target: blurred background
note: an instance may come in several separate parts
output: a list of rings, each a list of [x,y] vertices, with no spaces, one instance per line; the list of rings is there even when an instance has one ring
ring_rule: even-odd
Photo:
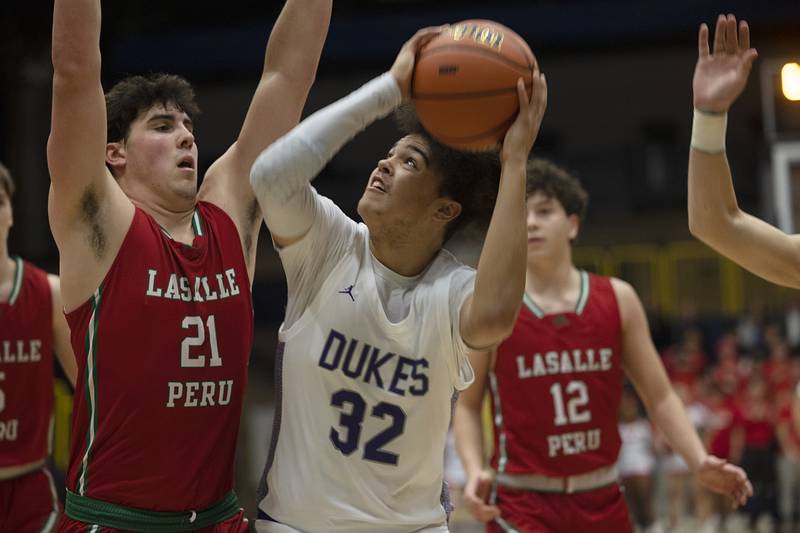
[[[333,19],[305,115],[333,101],[388,68],[401,44],[419,27],[472,18],[492,19],[511,27],[530,43],[549,82],[549,108],[533,154],[553,159],[579,177],[591,194],[589,212],[574,251],[579,265],[591,271],[620,277],[635,285],[647,309],[655,342],[697,425],[714,453],[740,463],[756,456],[769,466],[750,470],[760,494],[741,515],[726,520],[733,527],[746,527],[751,517],[764,531],[798,517],[800,500],[800,443],[787,429],[788,400],[800,374],[800,294],[761,282],[690,237],[686,220],[686,167],[691,124],[691,78],[696,57],[697,27],[702,21],[712,25],[718,12],[731,12],[750,21],[753,44],[759,52],[748,86],[729,114],[727,150],[741,207],[791,232],[800,221],[800,88],[791,93],[791,75],[800,76],[800,67],[783,66],[800,60],[800,4],[797,0],[648,2],[629,0],[495,1],[451,0],[335,0]],[[265,43],[283,1],[228,1],[223,4],[140,0],[103,2],[103,79],[106,89],[126,75],[162,70],[183,75],[194,84],[203,113],[195,122],[202,171],[234,140],[261,70]],[[48,228],[46,206],[48,183],[45,148],[49,124],[51,70],[49,49],[52,3],[39,0],[2,0],[0,12],[0,156],[18,183],[10,250],[55,273],[58,256]],[[254,488],[262,469],[271,432],[274,346],[285,303],[285,284],[281,267],[266,235],[262,232],[254,288],[256,331],[237,467],[237,490],[249,516],[255,516]],[[655,523],[666,530],[718,530],[723,516],[720,504],[696,488],[646,421],[634,393],[627,390],[620,425],[629,442],[648,435],[653,467],[627,475],[632,513],[642,528]],[[391,120],[383,120],[347,146],[326,169],[314,185],[356,218],[355,204],[374,165],[399,134]],[[66,465],[71,390],[59,381],[53,463],[58,471]],[[481,531],[459,508],[454,519],[453,531]],[[448,477],[455,490],[462,482],[458,461],[448,456]]]

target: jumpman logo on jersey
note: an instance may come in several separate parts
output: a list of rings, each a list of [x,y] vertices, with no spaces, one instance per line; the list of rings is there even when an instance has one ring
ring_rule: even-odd
[[[337,291],[342,294],[346,294],[350,296],[350,297],[353,302],[355,301],[354,297],[352,293],[352,289],[354,288],[354,285],[351,285],[340,291]]]

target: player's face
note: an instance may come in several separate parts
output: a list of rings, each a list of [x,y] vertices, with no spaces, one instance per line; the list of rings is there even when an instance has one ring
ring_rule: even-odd
[[[4,189],[0,189],[0,238],[2,242],[6,242],[10,229],[13,224],[13,213],[10,199],[7,193]]]
[[[528,254],[529,258],[545,256],[561,253],[570,246],[570,241],[577,236],[578,226],[578,218],[574,215],[567,215],[561,203],[555,198],[549,197],[541,192],[536,192],[527,199],[527,222]]]
[[[396,228],[419,227],[424,224],[431,224],[443,228],[447,221],[443,221],[437,212],[444,203],[453,201],[439,196],[440,176],[430,169],[431,149],[422,137],[415,135],[409,135],[399,140],[380,161],[368,180],[366,188],[358,204],[358,212],[371,231],[376,231],[376,226],[389,224]]]
[[[194,201],[197,190],[197,168],[198,152],[193,133],[193,123],[188,115],[172,106],[155,106],[143,113],[132,123],[128,137],[119,150],[124,156],[125,174],[135,175],[137,180],[146,183],[148,188],[161,198],[174,197]]]

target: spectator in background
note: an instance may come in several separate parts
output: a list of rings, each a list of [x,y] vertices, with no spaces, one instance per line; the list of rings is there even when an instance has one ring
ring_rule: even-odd
[[[753,486],[754,496],[743,509],[749,516],[751,528],[755,526],[757,520],[763,513],[768,512],[777,518],[777,511],[775,507],[775,415],[774,408],[770,400],[767,383],[759,372],[753,372],[747,385],[738,398],[738,410],[741,416],[737,422],[743,433],[741,459],[737,461],[738,450],[733,450],[731,461],[739,464],[750,473]],[[739,449],[739,442],[734,445]]]
[[[702,348],[702,334],[697,326],[690,326],[683,331],[680,342],[664,351],[662,355],[665,368],[671,381],[675,384],[681,383],[690,388],[692,393],[703,373],[708,359]]]
[[[797,531],[800,525],[797,521],[800,508],[800,435],[793,423],[793,414],[800,410],[800,398],[794,393],[791,398],[779,405],[775,432],[779,446],[779,453],[777,461],[778,497],[782,532]]]
[[[741,351],[752,356],[762,347],[764,340],[764,314],[763,305],[757,302],[753,302],[747,312],[740,317],[736,329],[736,333],[738,345]]]
[[[653,437],[651,425],[643,413],[638,399],[633,389],[627,384],[623,389],[620,405],[620,414],[619,431],[622,442],[618,459],[618,469],[632,519],[636,528],[645,531],[651,531],[655,523],[655,514],[653,508],[653,471],[656,463],[653,445]]]
[[[800,347],[800,296],[794,296],[790,301],[785,312],[784,324],[786,335],[786,339],[790,347],[793,349]]]
[[[678,527],[681,520],[692,510],[697,511],[697,501],[700,489],[683,458],[669,447],[664,435],[659,433],[657,440],[657,449],[662,449],[665,453],[662,464],[666,477],[666,481],[669,505],[669,530],[673,530]],[[688,417],[702,439],[706,433],[705,429],[708,422],[709,414],[708,410],[702,403],[697,400],[695,393],[696,388],[694,382],[691,386],[684,383],[678,382],[673,384],[674,389],[685,406]]]
[[[736,428],[735,423],[739,418],[738,409],[734,399],[734,394],[739,386],[735,376],[733,380],[729,378],[721,381],[710,380],[706,382],[704,399],[707,411],[707,419],[706,430],[703,436],[704,443],[711,454],[738,465],[741,455],[741,428]],[[716,523],[723,525],[730,508],[725,498],[713,493],[709,493],[708,502],[698,514],[709,523]],[[739,443],[735,442],[737,435]]]

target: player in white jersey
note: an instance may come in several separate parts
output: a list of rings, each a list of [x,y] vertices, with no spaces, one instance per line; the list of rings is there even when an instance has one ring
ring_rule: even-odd
[[[499,162],[496,154],[462,154],[442,147],[423,133],[409,134],[396,143],[370,176],[358,208],[364,224],[349,219],[332,201],[317,194],[309,183],[348,140],[376,119],[386,115],[408,97],[416,50],[442,30],[430,27],[417,33],[401,50],[391,70],[345,98],[316,113],[260,155],[250,178],[287,275],[288,299],[285,320],[280,329],[277,367],[279,397],[272,443],[260,496],[258,531],[385,532],[447,531],[443,489],[443,455],[454,393],[472,382],[472,371],[466,356],[468,347],[493,346],[511,331],[522,294],[525,263],[525,164],[546,106],[546,83],[536,69],[531,98],[519,82],[520,113],[504,139]],[[493,210],[477,272],[463,265],[441,246],[458,224],[477,217],[482,189],[490,193],[487,212]]]

